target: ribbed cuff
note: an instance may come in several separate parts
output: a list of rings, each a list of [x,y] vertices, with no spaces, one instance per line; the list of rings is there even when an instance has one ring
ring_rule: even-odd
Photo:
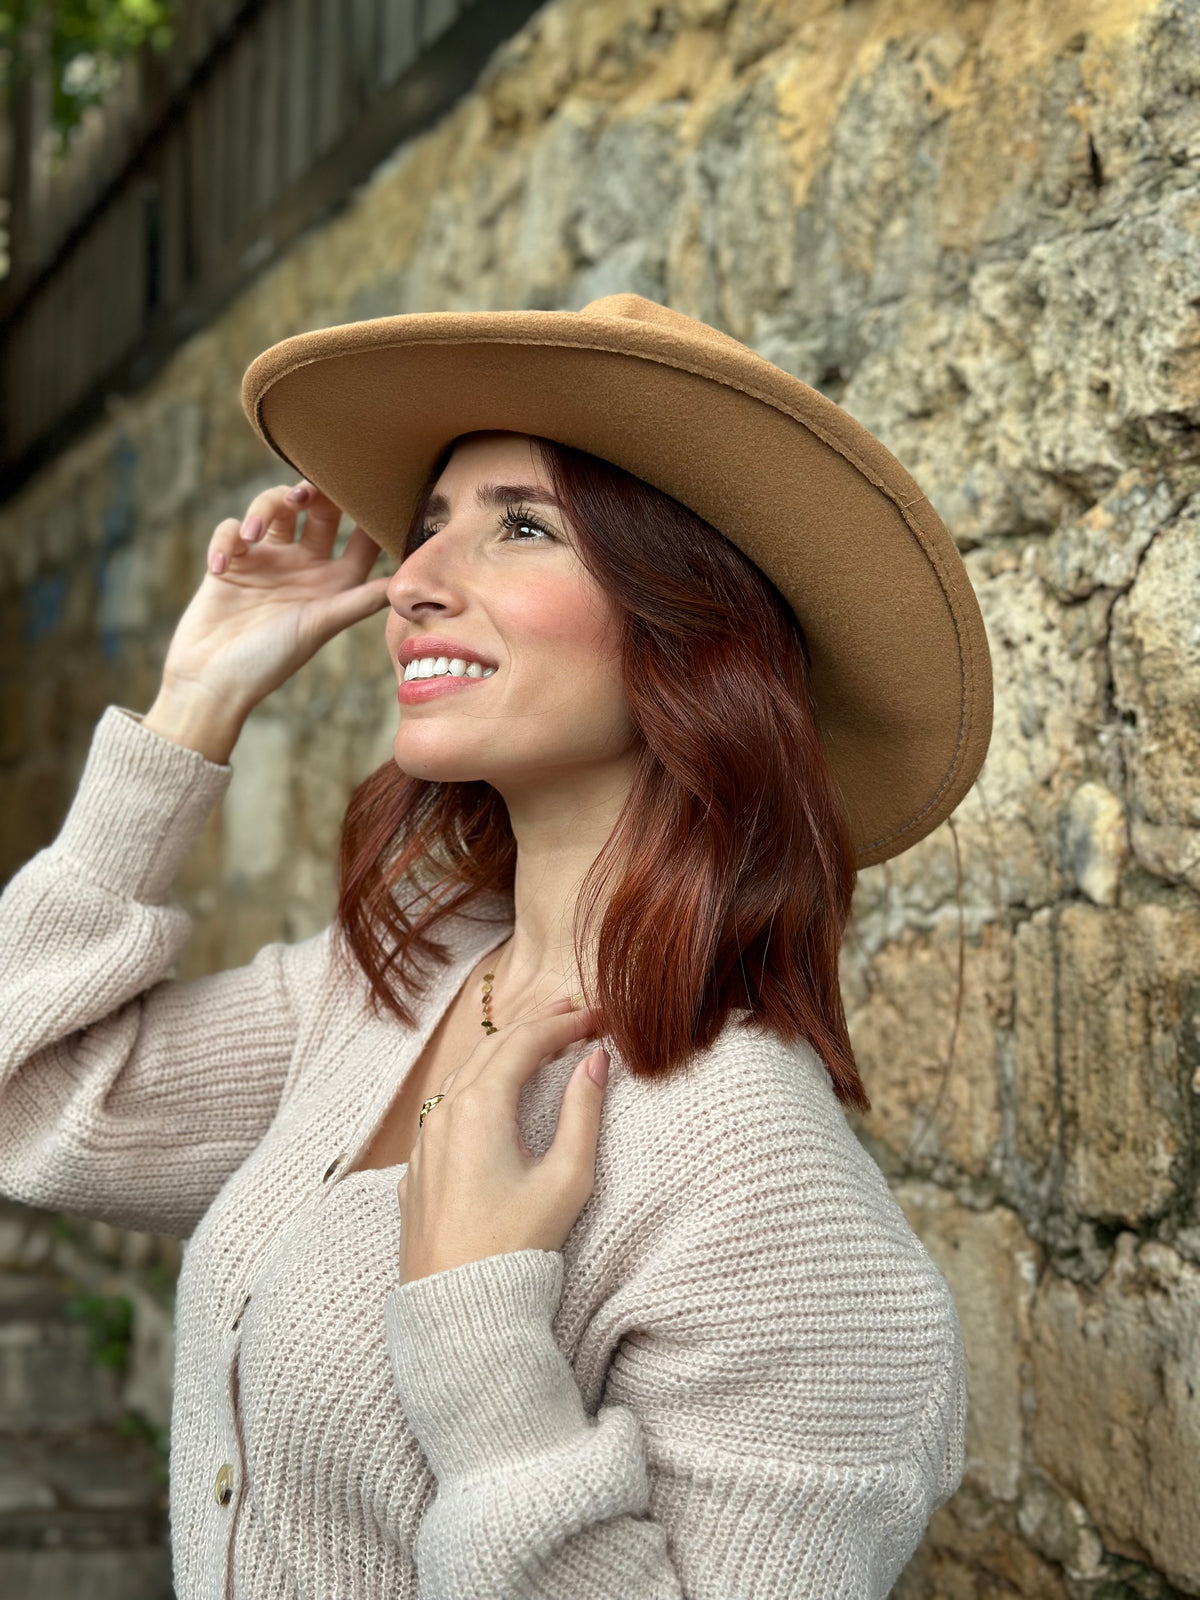
[[[572,1369],[554,1341],[551,1324],[561,1296],[563,1264],[561,1253],[529,1249],[493,1255],[395,1287],[385,1302],[386,1331],[396,1384],[409,1424],[439,1482],[499,1470],[570,1444],[591,1426]]]
[[[51,849],[70,856],[92,882],[150,905],[163,903],[177,873],[214,805],[221,799],[231,780],[232,765],[211,763],[205,757],[144,727],[138,714],[110,704],[104,712],[94,732],[85,767],[70,810]]]

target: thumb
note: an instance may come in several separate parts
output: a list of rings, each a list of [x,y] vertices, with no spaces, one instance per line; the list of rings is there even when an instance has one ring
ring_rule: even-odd
[[[337,632],[376,613],[389,603],[386,591],[390,578],[385,577],[375,579],[327,598],[323,604],[323,620]]]
[[[548,1155],[553,1154],[573,1167],[587,1165],[593,1174],[600,1126],[601,1114],[610,1060],[608,1052],[603,1046],[597,1046],[577,1064],[564,1092],[557,1130]]]

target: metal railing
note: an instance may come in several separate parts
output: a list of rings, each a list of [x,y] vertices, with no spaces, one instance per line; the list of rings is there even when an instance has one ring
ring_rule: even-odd
[[[105,394],[134,388],[302,230],[334,209],[394,148],[438,117],[473,83],[495,47],[520,27],[541,0],[190,0],[179,6],[175,41],[162,58],[145,51],[127,64],[121,81],[51,182],[27,184],[23,215],[14,214],[14,265],[0,299],[0,500],[9,495],[78,431],[101,414]]]

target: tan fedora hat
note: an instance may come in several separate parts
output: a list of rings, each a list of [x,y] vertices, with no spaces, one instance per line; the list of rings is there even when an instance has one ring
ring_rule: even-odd
[[[245,372],[241,399],[253,427],[275,452],[346,511],[383,548],[397,557],[419,492],[441,449],[458,434],[485,429],[540,435],[600,456],[665,492],[707,520],[761,568],[792,606],[806,634],[823,745],[846,800],[859,868],[895,856],[926,835],[955,808],[983,766],[993,720],[991,664],[980,608],[960,556],[944,525],[907,471],[886,448],[837,404],[724,333],[633,293],[595,299],[578,312],[535,310],[403,314],[330,327],[286,338],[260,354]]]

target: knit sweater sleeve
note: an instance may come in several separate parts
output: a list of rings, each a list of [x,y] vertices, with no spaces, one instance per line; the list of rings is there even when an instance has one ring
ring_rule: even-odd
[[[325,935],[295,945],[269,944],[245,967],[194,981],[177,981],[164,976],[191,934],[191,918],[166,900],[174,876],[232,777],[232,766],[218,764],[145,728],[135,714],[110,705],[96,728],[77,792],[58,837],[17,871],[0,897],[0,1192],[24,1203],[93,1216],[133,1229],[187,1237],[227,1179],[264,1135],[277,1109],[297,1036],[297,997],[311,981]]]
[[[398,1286],[389,1296],[385,1318],[398,1393],[439,1486],[418,1533],[414,1551],[421,1600],[685,1600],[882,1600],[919,1542],[931,1512],[948,1498],[961,1477],[965,1392],[960,1330],[949,1290],[894,1203],[879,1173],[846,1130],[846,1146],[815,1185],[788,1168],[798,1146],[738,1147],[735,1159],[718,1160],[617,1296],[631,1324],[615,1347],[596,1414],[589,1414],[572,1369],[551,1330],[563,1285],[563,1255],[534,1249],[496,1255]]]

